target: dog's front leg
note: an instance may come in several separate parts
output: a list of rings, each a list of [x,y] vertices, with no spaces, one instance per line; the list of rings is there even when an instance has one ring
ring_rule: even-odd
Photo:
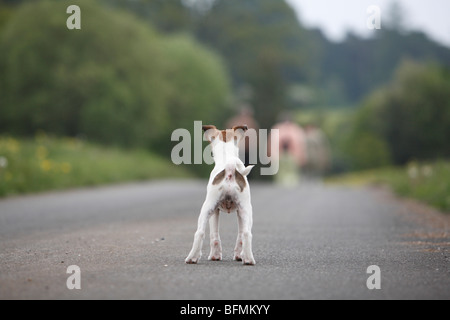
[[[206,226],[209,219],[214,210],[214,208],[211,203],[212,202],[207,199],[203,205],[201,211],[198,221],[198,225],[197,230],[194,236],[194,240],[192,249],[189,254],[185,261],[188,264],[196,264],[200,258],[202,253],[201,252],[202,247],[205,234]]]
[[[252,249],[252,233],[251,231],[253,222],[252,219],[252,208],[250,204],[239,209],[238,214],[239,229],[239,233],[236,245],[237,250],[242,245],[242,249],[240,257],[242,260],[243,264],[248,265],[255,265],[255,260],[253,256]],[[234,256],[237,261],[239,257]]]
[[[211,249],[210,254],[207,260],[218,261],[222,260],[222,251],[221,242],[219,234],[219,209],[216,209],[216,210],[212,215],[210,219],[210,245]]]

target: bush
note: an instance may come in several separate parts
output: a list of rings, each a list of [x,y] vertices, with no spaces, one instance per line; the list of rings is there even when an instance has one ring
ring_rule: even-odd
[[[2,106],[0,115],[2,131],[23,135],[31,135],[39,129],[62,135],[72,135],[82,134],[94,140],[111,143],[143,145],[150,139],[154,138],[167,122],[167,115],[164,106],[164,83],[159,83],[164,71],[161,66],[162,56],[157,35],[145,24],[139,22],[129,14],[119,13],[103,8],[90,1],[77,2],[82,11],[82,30],[67,30],[66,25],[68,1],[51,2],[44,1],[25,4],[3,32],[0,44],[1,60],[1,85]]]
[[[170,116],[170,128],[192,128],[194,120],[201,120],[205,123],[215,122],[219,119],[229,97],[230,91],[230,83],[226,71],[220,58],[187,35],[177,35],[166,38],[162,43],[162,50],[168,61],[166,77],[170,85],[167,105]]]
[[[422,66],[407,61],[402,64],[398,70],[392,86],[387,92],[387,101],[381,108],[380,116],[385,118],[387,122],[385,129],[382,135],[389,142],[394,161],[399,164],[403,164],[413,159],[426,160],[450,156],[450,145],[447,140],[450,135],[450,70],[433,66]]]
[[[398,167],[388,167],[351,173],[334,177],[328,180],[328,182],[335,183],[341,183],[353,185],[387,185],[396,193],[401,196],[417,199],[421,201],[429,204],[447,213],[450,213],[450,162],[440,160],[431,162],[409,162],[406,166]]]
[[[349,151],[349,154],[353,160],[352,162],[355,169],[359,170],[364,169],[380,167],[389,165],[391,163],[390,159],[390,155],[387,144],[383,140],[372,134],[368,133],[364,133],[354,140]]]
[[[399,68],[394,79],[388,86],[376,91],[366,99],[361,110],[357,114],[350,138],[347,145],[350,154],[357,168],[368,168],[384,164],[390,157],[395,165],[402,165],[414,159],[425,160],[450,157],[450,145],[447,140],[450,135],[450,74],[448,70],[433,65],[429,66],[420,65],[406,60]],[[363,155],[356,150],[351,152],[352,146],[363,145],[369,136],[372,141],[371,145],[366,146],[368,154]],[[379,156],[378,160],[371,164],[365,161],[372,155]],[[359,166],[360,162],[366,162],[368,165]]]
[[[0,135],[0,197],[12,194],[16,194],[45,191],[132,181],[167,178],[188,178],[192,175],[181,167],[177,167],[161,157],[147,151],[99,146],[76,138],[55,138],[40,132],[35,138],[19,139]]]
[[[68,30],[66,26],[66,8],[73,2],[63,1],[40,1],[27,3],[19,8],[1,34],[0,43],[0,131],[17,136],[32,136],[40,130],[62,136],[78,136],[102,143],[136,147],[155,147],[163,137],[165,146],[170,139],[166,133],[179,126],[192,126],[194,120],[206,118],[211,121],[218,119],[217,112],[224,104],[230,92],[226,72],[217,56],[188,37],[173,37],[167,39],[129,13],[111,9],[93,1],[76,1],[81,9],[81,30]]]

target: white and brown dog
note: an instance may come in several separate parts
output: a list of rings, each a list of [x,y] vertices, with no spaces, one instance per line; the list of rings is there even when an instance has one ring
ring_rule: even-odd
[[[210,224],[210,241],[211,249],[208,260],[218,261],[222,260],[222,250],[219,232],[219,215],[220,211],[229,213],[236,212],[238,220],[238,234],[234,254],[234,260],[241,261],[245,265],[254,265],[255,261],[252,251],[252,209],[250,191],[247,176],[254,166],[245,166],[239,158],[239,143],[244,136],[248,126],[244,125],[225,130],[219,130],[214,126],[202,126],[206,138],[211,144],[215,166],[211,173],[207,189],[207,195],[199,216],[197,230],[194,237],[193,247],[185,261],[188,264],[196,264],[200,258],[203,241],[208,220]]]

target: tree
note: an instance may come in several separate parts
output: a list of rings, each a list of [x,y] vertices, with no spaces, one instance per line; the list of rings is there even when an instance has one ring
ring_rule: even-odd
[[[404,31],[405,21],[405,8],[397,1],[399,0],[394,0],[390,3],[389,8],[386,17],[384,25],[390,29],[398,32],[402,32]]]
[[[133,1],[113,0],[102,0],[112,6],[130,11],[136,16],[149,23],[163,33],[175,33],[192,31],[193,25],[193,19],[192,15],[183,3],[185,0],[137,0]]]
[[[399,165],[404,164],[413,159],[426,160],[450,156],[450,145],[447,140],[450,135],[450,73],[449,69],[432,65],[423,65],[405,60],[396,71],[395,76],[391,83],[372,94],[365,100],[363,107],[359,112],[354,125],[352,137],[349,142],[349,149],[361,141],[361,137],[369,135],[386,144],[388,151],[394,163]],[[370,154],[372,148],[367,148]]]
[[[265,58],[259,55],[271,55],[275,60],[271,63],[277,67],[270,73],[283,81],[276,86],[289,88],[301,86],[313,88],[315,100],[310,103],[317,105],[330,105],[339,106],[358,103],[368,94],[391,79],[394,71],[403,59],[407,58],[422,62],[434,61],[450,66],[450,49],[431,40],[422,31],[405,31],[404,8],[395,1],[383,14],[382,29],[375,32],[372,38],[363,38],[351,33],[342,42],[331,42],[318,30],[303,27],[295,12],[284,0],[144,0],[135,1],[103,0],[129,10],[151,23],[164,33],[190,33],[201,42],[222,56],[227,68],[230,72],[235,91],[239,92],[244,88],[252,88],[254,100],[260,100],[258,89],[260,85],[253,82]],[[299,108],[304,107],[301,103],[290,103],[289,108]],[[258,117],[266,110],[255,110]],[[263,93],[265,99],[271,98],[267,94]],[[273,97],[274,105],[279,98]]]
[[[192,126],[193,121],[204,117],[212,121],[221,118],[216,111],[223,109],[230,93],[227,73],[217,55],[189,37],[182,36],[167,38],[156,32],[149,24],[139,20],[130,13],[106,7],[91,1],[79,1],[82,19],[81,30],[68,30],[66,25],[68,1],[42,1],[24,4],[7,25],[0,39],[0,131],[18,135],[31,135],[40,130],[59,135],[82,136],[99,142],[126,146],[155,147],[162,138],[166,138],[169,131],[180,126]],[[160,146],[160,151],[167,151],[167,139]]]
[[[254,69],[249,76],[248,80],[252,85],[253,92],[251,100],[250,100],[255,110],[255,117],[261,128],[270,128],[280,119],[278,119],[281,113],[286,107],[286,83],[282,76],[280,66],[281,62],[275,53],[270,50],[267,50],[259,55],[256,59],[254,66],[253,64]]]
[[[312,62],[315,57],[312,53],[316,48],[305,29],[301,26],[293,9],[285,1],[257,0],[240,1],[234,0],[217,0],[209,12],[198,18],[197,25],[195,29],[198,38],[214,48],[224,56],[227,66],[231,71],[236,89],[245,86],[251,87],[252,95],[249,101],[244,101],[252,104],[255,110],[255,117],[262,127],[268,128],[276,122],[280,111],[286,108],[285,96],[287,87],[293,83],[310,81],[313,77],[315,70]]]
[[[174,35],[166,38],[162,41],[161,48],[167,61],[165,76],[165,80],[170,83],[166,105],[167,105],[167,110],[170,115],[170,124],[168,128],[170,132],[175,128],[193,128],[193,122],[197,120],[201,120],[205,123],[213,123],[222,122],[222,117],[224,110],[228,108],[228,103],[231,93],[230,80],[220,57],[196,41],[190,35]]]
[[[162,59],[158,36],[146,25],[137,21],[130,15],[107,10],[90,1],[78,2],[82,10],[82,30],[76,31],[66,29],[66,9],[68,2],[56,2],[43,1],[24,5],[13,18],[2,35],[0,46],[1,58],[1,71],[2,121],[1,130],[20,135],[31,135],[39,129],[63,135],[83,135],[94,140],[125,145],[145,145],[149,140],[154,139],[167,123],[167,114],[164,108],[164,84],[159,82],[163,74]]]

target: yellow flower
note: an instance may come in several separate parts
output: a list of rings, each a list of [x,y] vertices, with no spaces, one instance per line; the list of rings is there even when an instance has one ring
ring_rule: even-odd
[[[47,172],[51,170],[53,165],[51,161],[49,160],[43,160],[42,162],[41,160],[40,167],[42,171]]]
[[[4,176],[5,180],[6,181],[8,181],[12,180],[13,176],[12,175],[9,171],[7,171]]]
[[[72,165],[71,164],[67,162],[63,162],[61,165],[61,171],[65,174],[66,174],[70,173],[72,169]]]
[[[12,138],[9,138],[7,141],[7,142],[6,146],[9,151],[13,153],[17,153],[19,150],[20,146],[18,141]]]
[[[44,146],[39,146],[36,151],[36,156],[39,160],[43,160],[47,157],[48,153],[48,151],[46,147]]]
[[[68,148],[73,150],[74,149],[79,148],[81,145],[81,141],[76,138],[72,138],[72,137],[70,138],[66,138],[66,143]]]

